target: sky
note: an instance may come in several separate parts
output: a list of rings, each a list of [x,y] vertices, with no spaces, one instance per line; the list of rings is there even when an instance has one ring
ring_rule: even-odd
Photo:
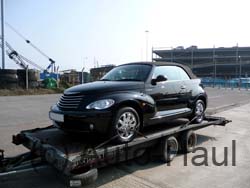
[[[196,45],[200,48],[213,47],[229,47],[238,45],[241,46],[250,46],[250,0],[180,0],[5,0],[5,21],[11,25],[47,55],[56,61],[56,65],[59,66],[59,70],[74,69],[81,70],[84,66],[86,71],[98,64],[100,66],[109,64],[113,64],[117,65],[130,62],[151,60],[152,48],[158,48],[163,47],[167,49],[174,47],[181,46],[188,47],[192,45]],[[33,61],[42,67],[46,68],[49,64],[49,60],[36,51],[6,25],[5,26],[5,37],[14,49],[27,58]],[[19,68],[16,64],[6,56],[6,68]]]

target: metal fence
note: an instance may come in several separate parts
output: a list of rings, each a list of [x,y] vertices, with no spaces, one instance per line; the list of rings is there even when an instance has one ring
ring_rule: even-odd
[[[212,87],[223,88],[240,89],[246,89],[246,90],[250,89],[250,78],[244,78],[238,79],[240,78],[227,80],[222,79],[204,78],[201,79],[203,85],[206,87]]]

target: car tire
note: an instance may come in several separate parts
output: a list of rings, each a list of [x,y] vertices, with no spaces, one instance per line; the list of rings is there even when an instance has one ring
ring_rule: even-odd
[[[193,152],[197,143],[197,137],[196,133],[192,130],[188,130],[190,131],[186,131],[181,134],[180,137],[181,148],[183,153],[188,153]]]
[[[129,142],[133,140],[136,136],[138,131],[139,131],[141,122],[139,116],[137,112],[134,108],[130,107],[123,107],[119,109],[114,118],[113,123],[111,127],[110,134],[110,138],[115,138],[115,142],[122,143]]]
[[[198,124],[203,122],[205,115],[205,104],[203,100],[198,99],[195,104],[195,106],[193,110],[192,114],[189,118],[189,120],[193,122],[194,123],[198,123]]]
[[[179,145],[178,147],[178,142],[176,138],[173,136],[171,136],[163,140],[162,145],[161,153],[161,157],[163,162],[167,163],[173,160],[176,155],[177,155],[178,149]]]
[[[98,170],[95,168],[93,168],[86,172],[81,174],[72,174],[69,176],[64,176],[64,182],[65,182],[67,186],[72,187],[83,187],[83,186],[91,184],[95,182],[98,177]]]

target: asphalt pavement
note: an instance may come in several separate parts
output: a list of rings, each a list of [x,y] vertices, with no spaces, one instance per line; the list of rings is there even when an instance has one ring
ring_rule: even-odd
[[[198,187],[249,187],[250,183],[250,159],[248,155],[250,152],[250,136],[249,138],[250,130],[250,91],[240,90],[206,88],[209,98],[207,113],[222,116],[233,121],[225,127],[209,127],[197,131],[198,135],[198,145],[199,149],[194,153],[190,153],[186,156],[180,153],[169,165],[164,164],[159,160],[154,160],[145,165],[139,165],[132,161],[110,166],[99,170],[99,176],[97,181],[93,184],[86,187],[113,187],[117,188],[134,187],[156,187],[160,188],[171,187],[181,187],[185,188]],[[26,150],[24,147],[15,145],[11,143],[12,135],[17,133],[21,130],[47,126],[51,124],[48,115],[48,111],[51,105],[57,101],[60,95],[42,95],[39,96],[0,97],[0,103],[1,107],[0,116],[0,148],[5,150],[7,156],[15,155]],[[0,182],[0,187],[66,187],[54,171],[46,173],[34,173],[32,177],[26,177],[18,178],[9,182]],[[224,160],[228,164],[220,166],[216,163],[222,163]],[[204,164],[199,166],[199,163]]]

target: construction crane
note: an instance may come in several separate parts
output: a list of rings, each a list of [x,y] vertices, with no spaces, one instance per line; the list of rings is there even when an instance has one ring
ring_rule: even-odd
[[[27,90],[29,86],[28,75],[29,65],[31,65],[35,67],[41,71],[46,74],[48,73],[48,69],[50,68],[50,65],[45,69],[40,66],[32,61],[28,59],[19,53],[6,41],[5,43],[6,47],[6,52],[8,57],[12,60],[23,69],[27,70],[26,71],[26,88]],[[58,74],[56,74],[56,78],[58,81]],[[58,72],[58,67],[57,70]],[[0,37],[1,39],[1,35]],[[1,46],[1,42],[0,44]]]
[[[12,60],[18,65],[22,68],[24,69],[28,68],[29,65],[31,65],[36,68],[40,70],[41,72],[48,73],[50,68],[51,68],[53,64],[54,66],[54,62],[51,62],[46,69],[45,69],[39,65],[25,57],[18,52],[6,41],[5,40],[6,50],[7,56]],[[0,37],[1,39],[1,35]]]
[[[19,55],[14,49],[12,49],[10,45],[6,42],[7,49],[6,52],[9,58],[11,59],[22,68],[24,69],[28,69],[28,66]]]
[[[6,46],[6,50],[7,56],[23,69],[27,69],[29,65],[31,65],[44,72],[46,71],[48,71],[37,64],[25,57],[19,53],[7,42],[5,42]]]
[[[45,71],[42,67],[33,62],[20,54],[15,50],[14,50],[8,42],[6,42],[6,48],[7,46],[6,52],[9,58],[13,60],[17,64],[24,69],[28,68],[29,64],[37,68],[42,71]]]
[[[11,25],[9,23],[5,22],[6,25],[20,37],[28,44],[41,54],[43,56],[48,59],[50,63],[45,70],[47,72],[49,72],[49,69],[51,69],[51,72],[55,72],[55,61],[47,55],[40,49],[29,40],[25,37]]]

